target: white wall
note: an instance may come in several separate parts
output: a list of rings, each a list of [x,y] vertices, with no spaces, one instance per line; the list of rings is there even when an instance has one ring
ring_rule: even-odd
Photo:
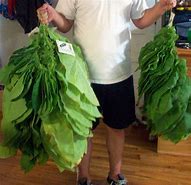
[[[8,60],[13,51],[26,45],[27,41],[27,35],[25,35],[23,30],[19,24],[15,21],[11,21],[1,16],[0,17],[0,65],[2,66],[9,62],[8,61]]]

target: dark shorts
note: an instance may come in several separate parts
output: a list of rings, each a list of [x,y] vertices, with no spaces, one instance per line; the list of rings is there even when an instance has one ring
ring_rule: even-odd
[[[122,129],[126,128],[132,123],[136,120],[135,111],[135,98],[134,93],[133,76],[132,76],[127,79],[121,82],[107,85],[99,84],[92,84],[92,87],[97,97],[100,104],[100,105],[99,109],[103,116],[103,120],[105,124],[112,128],[118,129]],[[97,127],[99,123],[99,119],[97,119],[97,121],[93,123],[93,130]]]

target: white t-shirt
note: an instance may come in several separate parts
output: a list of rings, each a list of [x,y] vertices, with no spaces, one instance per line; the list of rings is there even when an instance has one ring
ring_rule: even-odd
[[[81,47],[85,55],[89,70],[91,82],[95,83],[104,84],[110,84],[114,83],[119,82],[127,78],[131,75],[131,65],[129,56],[129,46],[131,34],[129,28],[130,19],[137,19],[142,17],[147,6],[145,0],[59,0],[57,5],[56,10],[64,15],[67,19],[74,20],[74,39]]]

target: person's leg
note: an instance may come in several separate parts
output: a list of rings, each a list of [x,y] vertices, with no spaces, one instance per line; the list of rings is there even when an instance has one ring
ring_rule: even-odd
[[[87,152],[84,156],[81,162],[78,167],[78,180],[86,178],[89,182],[90,180],[90,176],[89,172],[90,168],[90,164],[92,149],[92,138],[89,138],[88,141],[88,148]]]
[[[118,175],[121,174],[122,157],[123,153],[125,138],[125,134],[124,129],[114,129],[107,126],[107,140],[106,140],[108,152],[109,160],[110,171],[109,172],[109,177],[114,180],[118,180]]]
[[[127,181],[124,176],[123,176],[121,171],[123,151],[124,150],[125,136],[125,128],[126,128],[135,121],[136,116],[135,115],[135,103],[133,83],[133,78],[131,77],[119,83],[108,85],[106,88],[105,105],[103,108],[103,122],[106,124],[107,128],[108,135],[107,136],[107,145],[109,157],[109,164],[110,168],[109,171],[109,175],[107,179],[108,184],[112,184],[115,185],[119,184],[123,185],[127,185]]]

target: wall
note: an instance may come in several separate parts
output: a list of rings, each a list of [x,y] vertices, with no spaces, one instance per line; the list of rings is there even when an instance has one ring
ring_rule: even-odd
[[[8,61],[8,60],[13,51],[14,51],[19,48],[25,46],[27,42],[27,35],[25,35],[22,29],[18,23],[16,22],[18,21],[11,21],[1,16],[0,17],[0,65],[2,66],[9,62]]]

